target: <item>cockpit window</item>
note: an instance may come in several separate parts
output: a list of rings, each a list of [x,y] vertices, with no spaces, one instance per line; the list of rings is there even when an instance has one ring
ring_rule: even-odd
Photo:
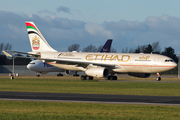
[[[35,64],[33,61],[32,63],[28,63],[31,64]]]
[[[173,62],[173,60],[171,59],[166,59],[165,62]]]

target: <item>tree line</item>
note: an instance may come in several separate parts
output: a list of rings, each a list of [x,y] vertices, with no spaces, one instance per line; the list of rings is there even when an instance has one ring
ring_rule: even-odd
[[[154,42],[154,44],[153,42],[151,46],[151,44],[145,45],[140,45],[136,47],[138,48],[133,49],[135,48],[131,48],[129,50],[127,46],[124,50],[124,48],[122,49],[122,53],[149,53],[160,54],[161,52],[161,48],[159,42]]]
[[[161,52],[161,48],[159,42],[153,42],[152,44],[144,45],[140,45],[135,48],[136,49],[130,48],[128,50],[127,46],[124,50],[124,48],[122,49],[122,53],[146,53],[159,54],[167,56],[171,58],[177,63],[178,63],[178,56],[176,56],[175,51],[171,46],[169,47],[165,47],[163,52],[162,50]]]

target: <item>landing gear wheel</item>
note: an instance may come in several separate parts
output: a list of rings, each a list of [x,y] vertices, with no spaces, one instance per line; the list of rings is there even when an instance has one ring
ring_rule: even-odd
[[[35,75],[38,77],[40,77],[40,74]]]
[[[117,76],[113,76],[113,80],[117,80]]]
[[[81,76],[81,80],[93,80],[93,77],[89,76]]]
[[[92,78],[90,75],[88,80],[93,80],[93,76]]]
[[[109,76],[104,79],[108,80],[111,80],[111,76]]]
[[[105,78],[107,80],[117,80],[117,76],[111,76],[111,75]]]
[[[86,80],[86,76],[81,76],[81,80]]]
[[[62,76],[64,75],[60,73],[58,74],[56,75],[58,76]]]
[[[39,77],[40,77],[41,73],[37,72],[36,71],[36,76]]]
[[[161,73],[157,73],[156,81],[157,79],[157,81],[161,81]]]
[[[156,79],[157,81],[161,81],[161,77],[157,77]]]
[[[112,80],[113,80],[113,76],[110,76],[109,79]]]

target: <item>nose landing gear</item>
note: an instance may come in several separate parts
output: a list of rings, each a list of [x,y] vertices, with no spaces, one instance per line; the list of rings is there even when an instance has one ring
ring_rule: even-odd
[[[157,73],[156,81],[157,79],[157,81],[161,81],[161,73]]]
[[[41,73],[37,72],[36,71],[36,76],[39,77],[40,77]]]

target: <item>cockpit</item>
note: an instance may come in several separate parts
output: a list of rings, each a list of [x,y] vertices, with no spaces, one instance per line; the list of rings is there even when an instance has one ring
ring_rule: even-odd
[[[175,62],[171,59],[166,59],[165,62]]]
[[[36,64],[34,62],[30,62],[29,64]]]

